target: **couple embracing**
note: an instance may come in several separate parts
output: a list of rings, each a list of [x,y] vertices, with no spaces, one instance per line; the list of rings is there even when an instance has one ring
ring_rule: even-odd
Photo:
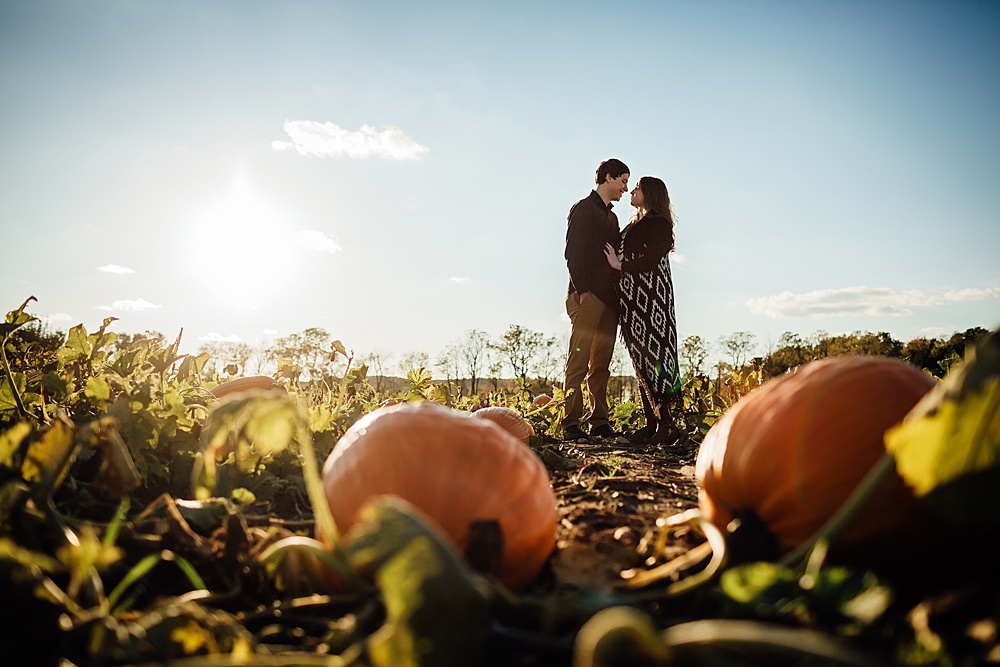
[[[636,210],[635,218],[621,230],[612,205],[628,191],[629,169],[621,160],[609,159],[598,165],[593,192],[572,206],[568,218],[565,255],[570,277],[566,308],[572,324],[564,385],[567,396],[562,439],[569,441],[587,437],[584,424],[592,437],[618,437],[608,420],[607,388],[618,327],[635,368],[646,425],[631,435],[630,441],[671,445],[681,435],[670,413],[669,402],[680,386],[676,323],[669,253],[674,247],[674,218],[665,182],[649,175],[639,179],[631,193],[631,204]],[[582,388],[585,382],[589,393],[589,412],[585,418]]]

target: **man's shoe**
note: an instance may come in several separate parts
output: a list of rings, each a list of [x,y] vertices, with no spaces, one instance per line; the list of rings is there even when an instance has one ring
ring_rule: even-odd
[[[571,425],[563,428],[563,441],[576,441],[581,439],[585,439],[587,435],[580,426],[575,425]]]
[[[633,443],[646,443],[656,432],[657,428],[655,423],[649,424],[639,429],[629,436],[628,440]]]
[[[615,431],[609,424],[606,423],[590,429],[590,437],[611,438],[618,438],[621,434]]]
[[[682,434],[680,430],[672,423],[661,423],[655,434],[652,437],[650,441],[652,444],[667,445],[671,445],[678,441]]]

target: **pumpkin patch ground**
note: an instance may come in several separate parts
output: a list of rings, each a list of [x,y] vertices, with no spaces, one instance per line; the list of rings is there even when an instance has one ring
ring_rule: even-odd
[[[615,667],[625,665],[874,667],[880,665],[947,667],[1000,664],[1000,514],[996,511],[1000,440],[1000,335],[994,335],[939,383],[900,363],[867,358],[820,361],[754,388],[712,421],[685,419],[682,439],[667,445],[631,444],[623,437],[561,442],[553,400],[530,409],[522,396],[512,407],[455,409],[417,395],[390,401],[359,395],[365,385],[348,383],[303,410],[303,395],[258,378],[211,393],[182,376],[160,402],[148,400],[162,382],[150,373],[143,388],[114,403],[94,379],[83,396],[108,402],[96,418],[82,409],[75,421],[58,412],[41,427],[18,421],[0,434],[0,664],[63,667],[146,665],[184,667],[316,665],[326,667],[494,666]],[[912,550],[897,536],[895,514],[877,509],[886,480],[907,485],[926,512]],[[878,515],[873,537],[889,537],[896,553],[868,535],[852,549],[837,551],[873,507]],[[886,397],[881,381],[898,373],[914,391]],[[851,467],[849,481],[827,488],[839,466]],[[807,529],[783,531],[788,519],[809,518]],[[841,443],[865,443],[864,457]],[[827,505],[816,517],[817,493]]]
[[[989,579],[899,602],[867,574],[838,572],[810,592],[775,574],[757,570],[747,576],[771,578],[753,612],[720,595],[715,585],[674,597],[663,594],[671,580],[684,577],[683,570],[646,586],[629,586],[628,572],[649,572],[678,561],[707,544],[703,533],[683,524],[666,533],[665,522],[698,507],[695,467],[700,443],[691,437],[667,447],[607,439],[565,442],[544,435],[532,437],[531,445],[549,472],[558,507],[556,548],[535,584],[513,602],[481,608],[453,581],[465,578],[458,570],[447,570],[432,583],[445,602],[423,599],[404,622],[424,639],[448,643],[422,662],[397,662],[390,649],[387,659],[373,642],[394,614],[373,599],[334,590],[316,594],[319,565],[307,552],[290,555],[272,584],[262,576],[261,557],[277,539],[310,533],[315,519],[295,488],[240,508],[227,501],[194,502],[161,495],[122,528],[117,541],[129,566],[161,554],[129,592],[132,610],[117,619],[64,628],[53,606],[30,596],[23,582],[4,592],[4,600],[31,601],[27,606],[1,605],[6,664],[45,665],[142,664],[154,661],[187,660],[208,649],[248,656],[245,662],[177,662],[184,665],[255,664],[253,655],[268,655],[260,665],[482,664],[487,665],[827,665],[995,665],[997,581]],[[75,494],[58,494],[57,505],[73,521],[106,515],[110,507],[86,485],[75,485]],[[637,649],[656,636],[650,622],[683,634],[701,624],[708,635],[674,638],[675,660],[658,661],[657,652]],[[873,608],[852,618],[833,608],[846,597],[867,598]],[[943,544],[939,569],[955,569],[960,545]],[[208,594],[198,592],[180,562],[197,571]],[[469,648],[468,634],[485,633]],[[101,643],[98,656],[94,654],[95,631]],[[27,642],[26,630],[42,639]],[[594,646],[583,646],[596,631]],[[703,625],[736,622],[745,626]],[[615,635],[623,628],[634,637]]]
[[[645,545],[654,538],[659,520],[696,507],[698,501],[694,473],[698,444],[692,440],[670,447],[628,444],[605,439],[595,439],[577,443],[547,442],[539,450],[549,470],[558,500],[559,516],[557,549],[552,558],[553,576],[557,585],[608,588],[623,584],[620,572],[643,565]],[[670,556],[678,556],[705,539],[697,533],[683,532],[670,540]]]

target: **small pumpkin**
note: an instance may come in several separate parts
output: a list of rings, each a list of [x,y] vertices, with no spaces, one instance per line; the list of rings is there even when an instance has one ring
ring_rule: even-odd
[[[496,578],[512,590],[521,590],[536,579],[556,543],[557,505],[546,468],[534,451],[489,419],[472,419],[468,414],[427,401],[381,407],[358,420],[338,442],[324,464],[322,472],[323,488],[340,533],[347,533],[358,520],[360,508],[371,499],[383,495],[399,496],[425,513],[449,537],[462,554],[470,544],[470,526],[495,519],[502,529],[503,551]]]
[[[839,508],[885,451],[883,437],[935,384],[935,380],[914,366],[892,358],[856,356],[828,358],[807,363],[791,374],[771,380],[742,398],[710,428],[700,449],[695,467],[700,509],[718,528],[725,528],[734,517],[749,513],[758,517],[777,540],[780,553],[786,553],[808,540]],[[906,542],[917,534],[927,515],[900,477],[893,473],[863,515],[831,547],[831,555],[852,559],[882,549],[904,549]]]
[[[212,395],[220,399],[226,396],[247,391],[264,390],[272,389],[281,387],[273,377],[260,375],[243,377],[221,383],[209,390]]]
[[[529,411],[533,411],[541,408],[549,404],[553,400],[552,397],[547,394],[540,394],[533,399],[529,407]]]
[[[473,411],[472,416],[493,421],[526,444],[530,442],[530,437],[535,435],[533,427],[526,421],[522,415],[512,408],[501,406],[490,406]]]

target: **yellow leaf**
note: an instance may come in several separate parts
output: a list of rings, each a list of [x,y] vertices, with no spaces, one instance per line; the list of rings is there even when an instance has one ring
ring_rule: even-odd
[[[26,422],[20,422],[0,434],[0,465],[9,465],[12,457],[19,447],[24,439],[31,431],[31,426]]]
[[[968,394],[959,402],[947,401],[942,403],[935,413],[904,422],[889,430],[885,437],[886,448],[896,456],[898,472],[910,485],[918,496],[924,496],[937,487],[966,475],[1000,465],[1000,380],[994,379],[985,384],[983,393]]]
[[[68,471],[73,458],[74,425],[62,419],[56,419],[40,439],[30,444],[22,468],[22,475],[26,481],[34,483],[44,483],[50,487],[47,492],[55,489]]]

